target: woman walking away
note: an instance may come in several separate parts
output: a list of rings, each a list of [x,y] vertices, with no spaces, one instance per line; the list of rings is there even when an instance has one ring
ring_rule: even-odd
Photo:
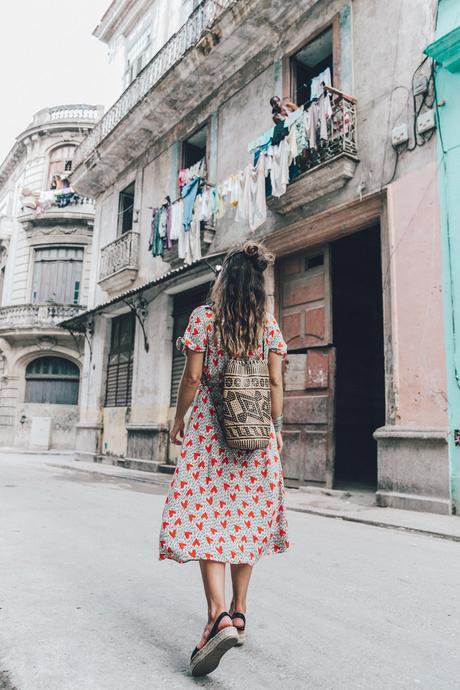
[[[281,366],[287,348],[274,317],[266,312],[266,294],[263,273],[273,258],[262,245],[248,241],[243,247],[229,250],[212,290],[210,304],[198,307],[192,313],[184,336],[177,341],[177,347],[188,356],[179,390],[176,416],[171,432],[172,442],[183,446],[164,508],[160,538],[160,559],[170,558],[181,563],[192,560],[199,561],[207,605],[207,624],[191,658],[191,669],[194,676],[206,675],[216,669],[225,651],[244,642],[247,593],[253,566],[262,555],[286,551],[289,545],[284,505],[284,486],[280,461],[283,393]],[[228,609],[225,598],[225,563],[230,563],[233,597]],[[184,417],[192,404],[191,414],[185,431]]]

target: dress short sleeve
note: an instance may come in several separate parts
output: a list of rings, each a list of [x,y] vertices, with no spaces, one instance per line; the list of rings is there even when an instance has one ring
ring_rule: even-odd
[[[176,342],[176,346],[178,350],[185,354],[187,349],[197,352],[205,352],[209,342],[209,336],[212,329],[213,313],[209,307],[201,306],[195,309],[190,316],[188,324],[183,336],[179,337]]]
[[[284,358],[287,353],[287,346],[282,335],[281,331],[275,318],[272,314],[267,314],[266,331],[265,329],[266,337],[266,344],[271,351],[275,352]]]

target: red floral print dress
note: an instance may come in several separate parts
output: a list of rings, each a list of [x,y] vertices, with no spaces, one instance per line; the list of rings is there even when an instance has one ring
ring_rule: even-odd
[[[235,564],[246,563],[253,564],[264,554],[286,551],[289,547],[284,499],[284,488],[281,464],[273,427],[269,445],[264,449],[245,451],[228,448],[219,420],[221,414],[223,373],[228,357],[214,337],[214,314],[209,306],[201,306],[193,311],[183,338],[178,339],[177,346],[183,353],[187,349],[205,353],[202,377],[187,426],[180,456],[164,507],[160,536],[160,559],[169,558],[183,563],[190,560],[207,559]],[[285,357],[286,346],[275,318],[268,313],[264,331],[265,351],[272,350]],[[262,351],[262,341],[259,345],[259,355]]]

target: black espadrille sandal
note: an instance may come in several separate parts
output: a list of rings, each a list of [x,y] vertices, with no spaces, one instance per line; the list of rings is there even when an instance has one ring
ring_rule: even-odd
[[[231,616],[232,620],[237,618],[243,620],[243,627],[237,627],[235,626],[238,633],[238,641],[236,646],[241,646],[244,644],[246,637],[245,629],[246,623],[246,619],[244,614],[240,612],[234,612]]]
[[[237,644],[239,639],[237,629],[233,626],[227,626],[218,631],[218,626],[224,617],[232,618],[229,613],[224,611],[217,618],[212,628],[207,641],[201,649],[195,648],[191,656],[191,671],[193,676],[204,676],[214,671],[218,666],[223,655],[231,648]]]

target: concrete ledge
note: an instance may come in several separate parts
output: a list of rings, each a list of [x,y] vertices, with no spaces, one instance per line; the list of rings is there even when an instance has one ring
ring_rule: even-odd
[[[447,429],[387,425],[378,429],[373,433],[378,445],[378,476],[377,497],[378,505],[447,515],[451,513],[451,506],[449,480],[449,464],[447,438]]]
[[[423,496],[393,492],[379,491],[376,494],[377,505],[381,507],[388,507],[400,509],[412,510],[447,515],[451,515],[451,504],[449,499],[444,499],[435,497]]]

